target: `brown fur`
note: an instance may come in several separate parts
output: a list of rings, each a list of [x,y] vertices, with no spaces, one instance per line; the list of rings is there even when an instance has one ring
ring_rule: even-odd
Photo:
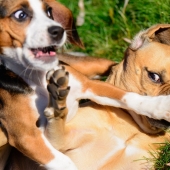
[[[106,96],[110,98],[114,98],[120,100],[121,100],[124,95],[125,95],[125,91],[122,90],[113,86],[108,83],[109,84],[100,81],[96,81],[88,79],[87,78],[87,77],[83,75],[79,72],[78,73],[75,69],[71,68],[73,67],[65,66],[66,70],[72,74],[81,82],[82,82],[83,86],[83,91],[86,91],[88,89],[92,90],[94,94],[98,95],[99,96]],[[111,93],[112,91],[116,93]]]
[[[88,57],[90,56],[82,57],[71,56],[67,54],[63,55],[65,56],[59,54],[58,53],[57,58],[65,64],[67,63],[69,65],[76,70],[79,70],[79,72],[91,79],[95,78],[96,75],[105,76],[109,75],[110,71],[112,67],[112,66],[116,65],[116,63],[110,60],[105,59],[97,57]],[[71,61],[70,59],[71,57]]]
[[[7,0],[5,1],[0,2],[0,5],[4,11],[5,15],[4,17],[0,17],[0,47],[12,47],[16,48],[17,47],[22,47],[23,42],[25,41],[25,30],[29,24],[31,19],[30,18],[25,22],[19,23],[14,20],[10,15],[16,10],[23,4],[29,6],[28,1],[19,0],[15,1],[10,0],[10,1]],[[46,3],[53,8],[53,14],[54,20],[58,21],[62,25],[64,29],[68,30],[67,34],[68,34],[70,42],[79,46],[83,48],[83,45],[79,37],[75,27],[72,14],[70,10],[61,4],[53,0],[45,0],[45,4]]]
[[[9,16],[22,4],[29,5],[27,1],[18,0],[17,2],[8,1],[4,1],[0,3],[0,6],[2,6],[5,14],[5,15],[6,16],[0,18],[0,47],[21,47],[25,39],[25,30],[28,25],[30,22],[30,20],[28,20],[22,24],[17,22],[11,17]],[[15,6],[14,6],[10,4],[15,4]],[[7,14],[8,17],[6,17]]]
[[[12,96],[7,92],[1,89],[0,97],[4,100],[4,106],[3,110],[0,115],[1,119],[0,119],[7,134],[8,141],[10,145],[15,147],[19,150],[24,153],[29,157],[36,157],[38,163],[44,154],[44,164],[49,161],[53,158],[53,156],[49,151],[41,137],[41,132],[37,127],[36,125],[38,120],[38,116],[37,111],[32,109],[30,102],[30,97],[28,96],[18,95]],[[15,127],[13,122],[15,122],[16,126]],[[8,121],[8,119],[12,120],[13,121]],[[38,149],[39,147],[42,149]],[[21,106],[23,107],[18,107]]]

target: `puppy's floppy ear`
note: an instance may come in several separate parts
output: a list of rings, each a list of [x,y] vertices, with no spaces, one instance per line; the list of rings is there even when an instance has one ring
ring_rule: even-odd
[[[66,30],[68,37],[68,41],[73,44],[79,46],[80,48],[84,48],[84,46],[82,42],[79,37],[75,24],[73,18],[72,12],[67,8],[63,5],[58,2],[57,2],[54,0],[45,0],[46,3],[51,7],[52,7],[52,11],[53,19],[62,25],[62,27]]]
[[[82,42],[79,37],[76,27],[75,21],[74,20],[72,16],[72,18],[71,29],[69,29],[67,35],[68,33],[68,38],[71,43],[76,45],[83,49],[84,49],[84,46]]]
[[[170,45],[170,24],[159,24],[155,25],[144,31],[142,31],[135,36],[130,47],[132,50],[136,50],[138,49],[149,42],[157,42],[165,44]]]

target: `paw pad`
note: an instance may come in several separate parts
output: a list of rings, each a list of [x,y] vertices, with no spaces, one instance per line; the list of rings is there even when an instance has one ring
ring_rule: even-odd
[[[49,99],[50,97],[49,106],[44,110],[45,115],[48,119],[53,117],[57,118],[58,117],[63,117],[67,114],[66,99],[68,94],[70,90],[70,87],[68,87],[69,75],[69,73],[65,71],[65,70],[63,67],[62,69],[54,71],[54,70],[49,71],[47,74],[47,79],[49,83],[47,86],[47,89],[49,93]]]

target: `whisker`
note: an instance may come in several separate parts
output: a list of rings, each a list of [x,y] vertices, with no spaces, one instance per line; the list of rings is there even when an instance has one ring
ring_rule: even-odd
[[[73,31],[82,30],[86,30],[84,28],[72,29],[68,28],[70,29],[65,28],[65,31]]]
[[[39,77],[38,70],[36,70],[37,78],[41,86],[43,86],[42,83],[42,82]]]
[[[34,70],[34,68],[32,66],[30,73],[28,77],[30,79],[32,79],[32,77],[31,77]]]
[[[29,64],[19,75],[21,78],[22,76],[21,75],[23,74],[23,77],[26,77],[26,73],[29,68]]]

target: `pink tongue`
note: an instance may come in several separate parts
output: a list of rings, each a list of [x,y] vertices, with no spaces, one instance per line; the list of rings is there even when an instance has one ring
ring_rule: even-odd
[[[38,51],[36,55],[36,58],[45,57],[51,57],[56,56],[56,52],[51,51],[48,53],[49,52],[45,53],[41,52],[43,51]]]

